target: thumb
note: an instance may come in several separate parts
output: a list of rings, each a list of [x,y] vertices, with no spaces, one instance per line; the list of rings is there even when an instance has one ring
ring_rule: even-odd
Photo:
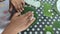
[[[20,12],[18,12],[14,14],[13,17],[16,17],[20,15]]]

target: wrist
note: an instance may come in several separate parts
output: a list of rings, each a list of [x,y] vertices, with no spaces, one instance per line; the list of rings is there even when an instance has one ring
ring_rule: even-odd
[[[14,29],[10,28],[6,28],[2,33],[3,34],[17,34],[17,33]]]
[[[15,27],[11,24],[9,24],[4,30],[2,33],[3,34],[17,34],[18,33],[15,29]]]

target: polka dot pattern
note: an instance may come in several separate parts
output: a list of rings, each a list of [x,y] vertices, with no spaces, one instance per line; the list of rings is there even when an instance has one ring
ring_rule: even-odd
[[[54,33],[56,34],[60,34],[60,28],[57,28],[53,27],[53,25],[54,21],[58,20],[59,21],[60,21],[60,17],[57,13],[56,16],[52,17],[53,16],[49,17],[45,16],[43,13],[44,10],[43,9],[44,6],[43,5],[38,8],[35,9],[37,9],[36,13],[38,14],[38,20],[36,24],[32,26],[29,26],[31,27],[20,33],[21,34],[44,34],[45,28],[45,27],[49,26],[54,28],[53,29]],[[38,0],[44,3],[48,3],[52,5],[54,5],[56,1],[57,0]],[[48,12],[52,12],[52,16],[53,15],[55,15],[53,12],[54,11],[49,9]],[[31,6],[30,5],[30,7],[31,7]]]

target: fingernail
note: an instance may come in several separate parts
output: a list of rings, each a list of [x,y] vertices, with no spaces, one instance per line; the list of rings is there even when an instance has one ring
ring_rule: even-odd
[[[34,17],[34,12],[32,12],[32,16]]]
[[[34,19],[33,15],[30,20],[33,20]]]
[[[34,11],[31,12],[34,13]]]
[[[23,8],[23,10],[24,10],[24,9]]]

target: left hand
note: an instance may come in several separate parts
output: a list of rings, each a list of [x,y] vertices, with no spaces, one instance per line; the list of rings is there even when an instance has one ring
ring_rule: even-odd
[[[11,0],[12,6],[11,4],[10,10],[12,10],[14,5],[15,9],[19,12],[21,12],[25,9],[23,8],[25,4],[24,0]]]
[[[0,2],[4,1],[5,0],[0,0]]]

